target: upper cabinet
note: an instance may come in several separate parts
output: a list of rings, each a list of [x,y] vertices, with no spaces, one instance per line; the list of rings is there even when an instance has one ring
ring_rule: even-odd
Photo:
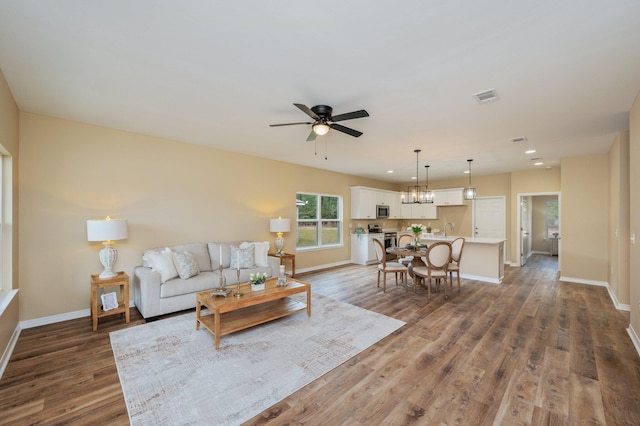
[[[376,219],[376,190],[360,187],[351,187],[351,219]]]
[[[437,206],[434,204],[402,204],[402,218],[407,219],[437,219]]]
[[[401,219],[400,198],[400,194],[394,191],[380,190],[364,187],[351,187],[351,219],[376,219],[377,205],[382,205],[389,206],[389,219]]]
[[[463,193],[463,188],[453,188],[451,189],[444,189],[434,190],[434,204],[437,206],[450,206],[467,205],[467,200],[464,200]]]

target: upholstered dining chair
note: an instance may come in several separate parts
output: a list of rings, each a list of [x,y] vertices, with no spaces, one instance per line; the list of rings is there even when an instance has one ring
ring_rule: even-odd
[[[452,288],[453,284],[453,273],[455,272],[457,276],[458,290],[460,292],[460,264],[465,241],[465,238],[459,237],[454,240],[451,244],[452,248],[451,261],[448,266],[447,270],[448,270],[451,288]]]
[[[397,247],[401,247],[399,248],[405,247],[413,241],[413,237],[409,234],[403,234],[398,238],[397,243]],[[400,257],[398,260],[399,263],[408,265],[413,259],[413,256],[407,256],[405,257]]]
[[[451,254],[452,250],[450,242],[441,241],[430,245],[426,256],[422,258],[427,266],[414,267],[413,270],[414,278],[419,277],[427,279],[428,299],[430,299],[431,288],[432,284],[432,279],[444,280],[445,299],[447,295],[446,289],[448,274],[447,270],[448,266],[451,261]],[[414,283],[414,292],[417,287],[416,283]]]
[[[386,277],[387,273],[395,273],[396,287],[398,284],[398,274],[400,274],[403,283],[406,285],[406,275],[408,270],[406,266],[398,262],[387,262],[385,249],[382,243],[377,239],[373,239],[378,265],[378,269],[377,286],[380,287],[380,275],[383,274],[383,292],[386,292]]]

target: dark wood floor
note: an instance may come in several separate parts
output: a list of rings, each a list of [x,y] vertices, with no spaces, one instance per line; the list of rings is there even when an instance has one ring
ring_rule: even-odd
[[[249,424],[363,424],[459,424],[464,425],[507,424],[583,424],[640,425],[640,360],[627,334],[629,314],[615,310],[605,288],[558,282],[555,259],[536,255],[525,268],[509,268],[502,286],[463,279],[462,291],[445,301],[440,294],[427,301],[425,293],[413,294],[391,284],[385,294],[375,286],[375,267],[349,266],[299,276],[312,284],[315,292],[405,321],[406,326],[251,420]],[[0,384],[0,424],[128,424],[128,418],[110,345],[108,332],[126,327],[120,317],[102,318],[98,332],[92,332],[89,318],[23,330]],[[130,326],[145,322],[134,309]]]

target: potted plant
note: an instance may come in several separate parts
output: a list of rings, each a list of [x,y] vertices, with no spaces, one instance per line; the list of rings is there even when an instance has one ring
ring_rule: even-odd
[[[406,229],[413,232],[414,236],[414,246],[417,246],[416,247],[420,245],[420,235],[424,230],[425,229],[424,225],[420,224],[412,224]]]
[[[255,274],[250,274],[250,279],[252,291],[264,290],[265,288],[265,282],[267,277],[267,273],[257,273]]]

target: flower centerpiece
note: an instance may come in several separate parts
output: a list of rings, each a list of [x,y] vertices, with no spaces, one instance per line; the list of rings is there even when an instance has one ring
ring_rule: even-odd
[[[265,288],[265,282],[267,277],[267,273],[259,273],[253,274],[254,273],[250,274],[250,278],[251,286],[252,290],[264,290]]]
[[[425,229],[424,225],[420,224],[412,224],[406,229],[413,232],[414,236],[414,245],[419,247],[420,243],[420,235],[424,230]]]

